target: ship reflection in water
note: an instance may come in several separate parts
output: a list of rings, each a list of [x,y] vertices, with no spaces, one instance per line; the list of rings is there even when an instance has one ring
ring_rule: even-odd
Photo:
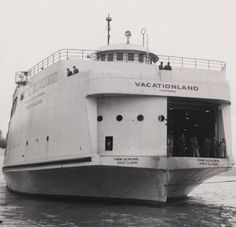
[[[103,202],[79,201],[74,202],[70,201],[55,200],[32,198],[17,195],[7,191],[0,174],[0,216],[1,226],[83,226],[165,226],[236,226],[236,177],[215,177],[207,182],[228,181],[224,183],[210,183],[201,185],[185,200],[172,202],[163,206],[131,205],[127,203]]]

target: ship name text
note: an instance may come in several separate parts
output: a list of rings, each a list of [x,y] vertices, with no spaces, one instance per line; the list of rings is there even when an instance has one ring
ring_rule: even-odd
[[[199,89],[199,87],[195,85],[181,85],[177,84],[161,83],[145,82],[135,82],[136,87],[154,88],[162,89],[160,90],[162,91],[169,91],[176,92],[177,90],[194,91],[198,91]]]

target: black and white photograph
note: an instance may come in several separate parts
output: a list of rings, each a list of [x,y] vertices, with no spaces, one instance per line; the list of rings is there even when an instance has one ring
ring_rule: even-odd
[[[236,227],[236,20],[236,0],[230,0],[99,0],[0,0],[0,227],[131,227],[195,227]]]

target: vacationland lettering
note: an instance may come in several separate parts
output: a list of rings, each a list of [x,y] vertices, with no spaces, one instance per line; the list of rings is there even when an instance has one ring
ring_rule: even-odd
[[[162,91],[167,91],[176,92],[177,90],[194,91],[198,91],[199,89],[199,87],[195,85],[183,85],[175,84],[163,83],[139,82],[135,82],[136,87],[154,88],[160,89]]]

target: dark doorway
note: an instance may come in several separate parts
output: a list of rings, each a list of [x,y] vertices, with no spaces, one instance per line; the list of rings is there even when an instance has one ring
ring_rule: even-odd
[[[168,113],[167,127],[169,151],[168,153],[172,156],[188,156],[209,157],[214,155],[209,153],[211,153],[212,144],[211,144],[214,139],[218,139],[218,114],[219,104],[204,100],[185,98],[168,98]],[[206,140],[209,141],[208,147],[208,151],[205,151],[205,146]],[[195,151],[195,148],[198,148],[198,151]],[[194,146],[193,144],[193,140],[195,140]]]

